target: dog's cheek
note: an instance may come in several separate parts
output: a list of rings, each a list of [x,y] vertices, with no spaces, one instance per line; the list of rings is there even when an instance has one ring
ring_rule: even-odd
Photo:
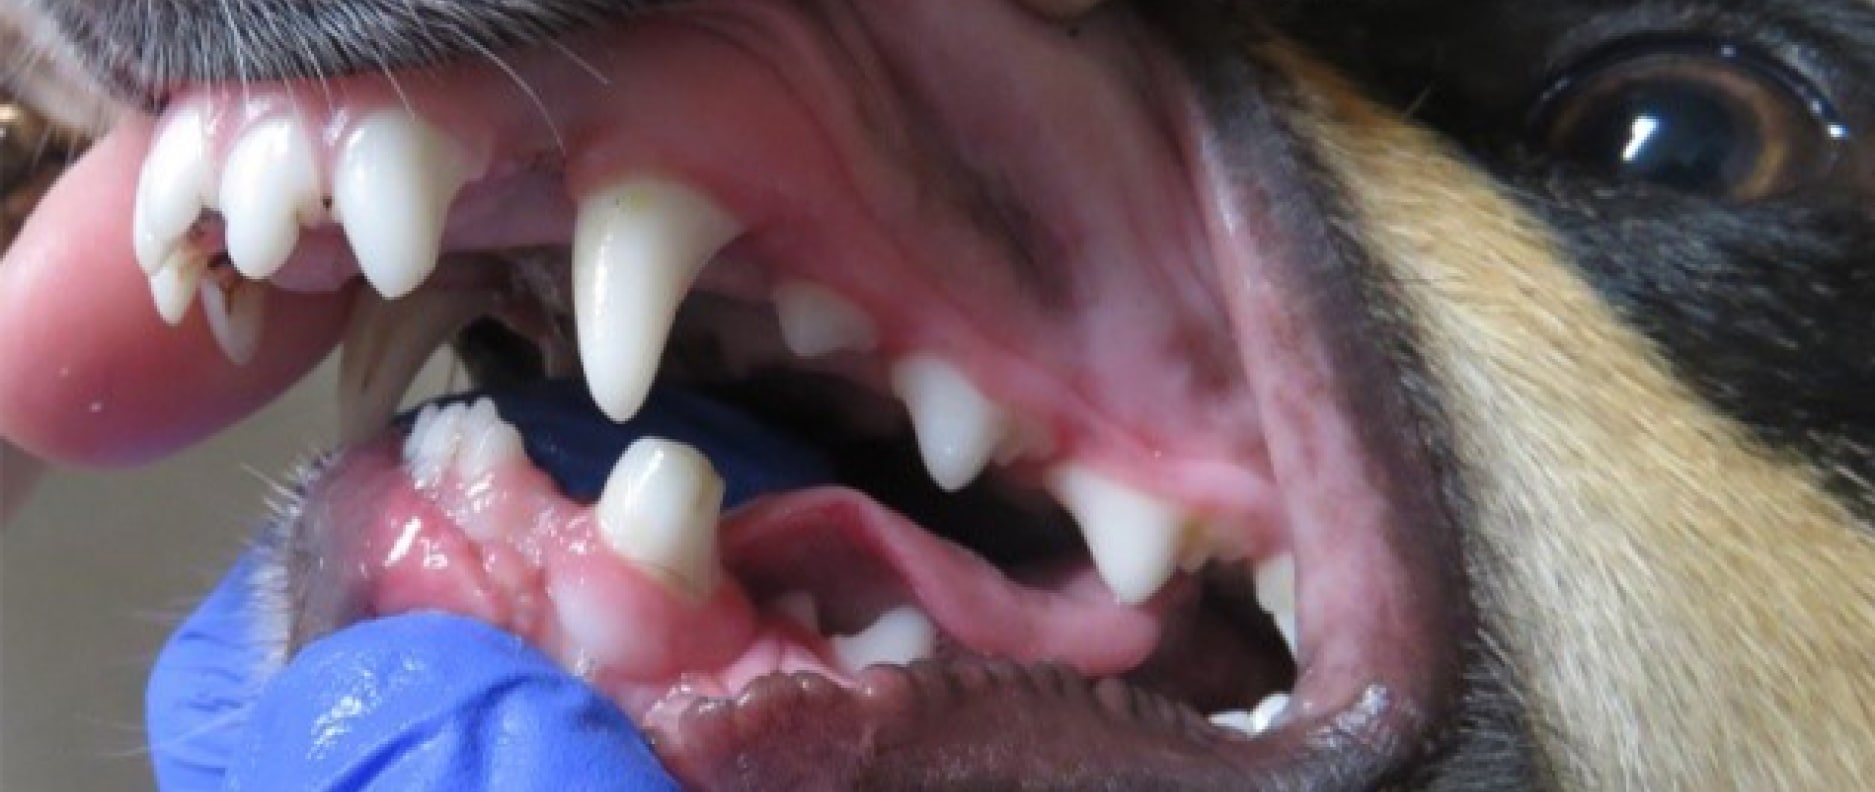
[[[1769,453],[1746,428],[1713,407],[1579,275],[1553,232],[1428,135],[1345,96],[1328,100],[1314,135],[1349,192],[1393,306],[1411,327],[1461,470],[1459,488],[1472,511],[1466,529],[1474,591],[1482,616],[1518,675],[1538,745],[1565,788],[1854,788],[1863,769],[1857,751],[1826,749],[1875,730],[1875,714],[1855,691],[1875,688],[1863,641],[1875,626],[1875,547],[1807,463]]]

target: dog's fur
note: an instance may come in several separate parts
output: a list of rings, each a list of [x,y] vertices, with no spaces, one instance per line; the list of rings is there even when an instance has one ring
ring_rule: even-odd
[[[1351,299],[1390,365],[1393,388],[1441,476],[1441,507],[1459,516],[1476,619],[1468,691],[1459,733],[1413,786],[1438,789],[1858,789],[1875,775],[1875,553],[1867,520],[1875,491],[1875,341],[1866,326],[1875,301],[1875,216],[1866,172],[1755,201],[1733,201],[1576,177],[1524,149],[1527,106],[1568,63],[1603,43],[1644,34],[1711,37],[1765,50],[1815,78],[1855,132],[1851,157],[1875,139],[1875,9],[1864,0],[1562,0],[1537,7],[1517,0],[1342,0],[1331,2],[1183,1],[1149,13],[1176,40],[1204,94],[1226,167],[1268,164],[1271,154],[1230,132],[1276,95],[1307,175],[1339,208],[1321,243],[1346,252]],[[303,76],[351,65],[420,60],[451,34],[502,44],[491,21],[431,0],[406,6],[456,25],[424,27],[425,43],[387,41],[317,62],[323,27],[257,24],[255,35],[306,35],[313,46],[271,49],[289,60],[243,63],[245,76]],[[130,81],[232,73],[213,46],[187,61],[155,39],[109,65]],[[84,36],[108,36],[125,3],[45,0],[44,9]],[[506,5],[530,15],[522,34],[574,24],[607,3],[536,1]],[[244,14],[284,13],[283,3],[233,2]],[[382,1],[311,4],[379,14]],[[86,48],[51,47],[64,62],[82,60]]]

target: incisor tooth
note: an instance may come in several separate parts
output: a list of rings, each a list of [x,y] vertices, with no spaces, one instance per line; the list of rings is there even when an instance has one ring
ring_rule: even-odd
[[[301,227],[323,213],[322,196],[312,142],[296,119],[282,117],[262,122],[243,132],[224,162],[219,195],[226,234],[227,253],[237,270],[252,280],[266,280],[281,269],[297,246]]]
[[[1010,429],[1008,413],[988,398],[956,367],[932,355],[916,355],[899,360],[892,368],[892,388],[909,410],[922,459],[933,480],[943,489],[954,492],[966,486],[981,473]]]
[[[224,283],[211,283],[201,290],[201,300],[209,329],[218,346],[227,358],[238,365],[249,364],[257,354],[265,325],[265,316],[269,287],[264,283],[233,278]]]
[[[1272,618],[1288,646],[1292,657],[1299,657],[1297,641],[1295,564],[1293,553],[1286,553],[1260,562],[1254,570],[1256,593],[1259,604]]]
[[[431,355],[465,326],[494,309],[496,298],[486,291],[424,290],[390,303],[369,290],[360,290],[354,304],[351,319],[341,346],[338,385],[340,431],[343,441],[353,444],[369,438],[387,426],[400,401]]]
[[[582,201],[576,227],[573,263],[574,301],[579,347],[588,383],[596,403],[613,420],[624,421],[637,413],[649,391],[678,308],[700,271],[717,252],[741,232],[739,223],[707,197],[686,186],[668,181],[638,178],[596,192]]]
[[[421,285],[437,267],[448,209],[467,178],[465,158],[456,145],[428,124],[401,109],[377,113],[358,123],[338,155],[333,176],[333,213],[345,231],[362,274],[387,300],[403,297]]]
[[[1187,531],[1187,518],[1174,506],[1083,466],[1070,463],[1055,469],[1049,477],[1048,487],[1079,524],[1099,575],[1121,603],[1136,604],[1151,598],[1170,578],[1178,564]]]
[[[816,357],[840,351],[871,351],[877,345],[877,331],[872,319],[857,306],[825,287],[802,281],[788,281],[776,285],[773,295],[783,341],[792,353],[801,357]]]
[[[1219,712],[1209,716],[1209,721],[1219,727],[1232,729],[1250,736],[1256,736],[1268,730],[1287,706],[1290,700],[1289,695],[1278,693],[1267,697],[1250,711],[1236,710]]]
[[[690,445],[647,437],[632,444],[615,466],[594,511],[602,540],[616,553],[660,574],[697,598],[707,597],[714,589],[718,575],[717,530],[725,484],[704,455]]]
[[[168,262],[148,278],[159,316],[169,325],[175,326],[181,323],[196,300],[202,278],[207,268],[207,261],[205,257],[184,247],[171,256]]]
[[[463,437],[463,426],[468,410],[464,405],[457,403],[442,407],[435,413],[434,418],[426,423],[420,421],[420,425],[405,442],[415,444],[415,452],[409,454],[412,458],[407,468],[416,486],[421,489],[430,489],[437,486],[451,467]]]
[[[487,474],[504,462],[519,459],[524,455],[524,443],[519,431],[502,419],[494,402],[486,397],[478,400],[471,406],[469,417],[465,425],[474,427],[473,431],[466,431],[457,458],[457,472],[467,480],[473,481]]]
[[[154,276],[175,254],[204,209],[212,203],[214,182],[201,108],[189,107],[173,112],[163,123],[141,168],[133,213],[133,237],[136,256],[146,275]]]
[[[936,647],[938,632],[932,620],[917,607],[903,606],[884,613],[862,631],[850,636],[835,636],[828,640],[832,651],[841,666],[850,673],[856,673],[869,666],[883,664],[903,665],[931,655]]]

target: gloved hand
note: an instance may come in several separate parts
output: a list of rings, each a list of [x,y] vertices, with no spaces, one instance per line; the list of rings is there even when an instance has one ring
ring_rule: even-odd
[[[356,625],[312,644],[282,668],[254,638],[261,615],[247,594],[257,566],[250,556],[242,561],[169,641],[154,667],[145,699],[151,755],[161,789],[170,792],[209,790],[556,790],[676,790],[676,786],[623,712],[515,637],[475,622],[438,613],[401,616]]]

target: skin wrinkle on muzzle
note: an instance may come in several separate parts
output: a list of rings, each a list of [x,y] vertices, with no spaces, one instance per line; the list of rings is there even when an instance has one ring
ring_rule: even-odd
[[[1308,442],[1272,452],[1277,470],[1318,472],[1323,448],[1347,441],[1365,469],[1327,482],[1290,477],[1292,491],[1373,493],[1393,512],[1375,517],[1351,507],[1306,514],[1305,522],[1364,519],[1420,573],[1348,617],[1398,612],[1399,648],[1354,704],[1305,729],[1280,729],[1249,743],[1225,742],[1164,699],[1053,666],[918,667],[879,675],[865,697],[770,676],[754,687],[753,725],[708,720],[686,739],[745,762],[709,777],[733,788],[816,780],[819,765],[840,766],[849,785],[882,790],[985,781],[954,762],[961,733],[1002,727],[1049,776],[1021,780],[1039,788],[1227,788],[1318,789],[1856,789],[1875,777],[1875,574],[1865,472],[1763,433],[1686,372],[1697,347],[1662,342],[1677,325],[1639,322],[1576,256],[1583,241],[1557,213],[1597,210],[1594,180],[1577,207],[1528,186],[1539,168],[1425,120],[1418,107],[1376,96],[1362,81],[1387,82],[1331,45],[1309,53],[1285,26],[1307,27],[1309,4],[1197,0],[1181,6],[1139,6],[1196,85],[1200,134],[1187,144],[1237,338],[1275,329],[1288,356],[1240,348],[1247,360],[1293,366],[1283,381],[1262,380],[1271,414]],[[152,99],[168,81],[228,66],[171,63],[156,49],[113,68],[118,90]],[[1582,2],[1576,12],[1657,22],[1667,2]],[[1317,414],[1294,406],[1332,402],[1359,420],[1311,434],[1295,428]],[[1035,13],[1070,22],[1098,3],[1026,0]],[[804,712],[825,718],[790,741],[748,737],[757,727],[798,728]],[[19,478],[0,444],[0,523]],[[1603,245],[1673,225],[1627,226],[1608,218]],[[527,37],[575,23],[591,4],[573,4]],[[1829,12],[1875,27],[1868,4],[1847,0]],[[1494,0],[1424,0],[1455,17]],[[1701,0],[1721,20],[1752,11],[1731,0]],[[1087,715],[1063,729],[1036,702]],[[343,625],[316,611],[299,640]],[[917,713],[951,716],[951,730],[922,729]],[[1844,105],[1852,121],[1875,120],[1875,110]],[[440,51],[417,46],[402,57],[428,62]],[[1431,39],[1399,44],[1414,53],[1439,49]],[[1074,742],[1102,747],[1097,757],[1077,757]],[[1322,17],[1364,13],[1356,1]],[[330,54],[340,66],[371,53]],[[104,30],[71,9],[79,29]]]

